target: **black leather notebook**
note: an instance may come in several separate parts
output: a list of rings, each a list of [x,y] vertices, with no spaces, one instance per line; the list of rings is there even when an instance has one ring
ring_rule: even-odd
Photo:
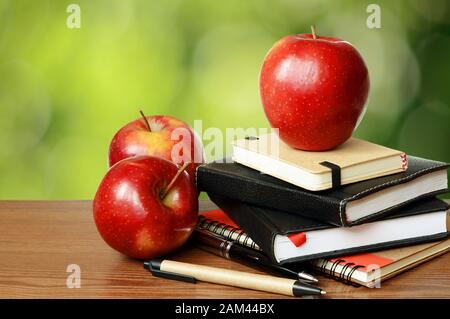
[[[215,194],[209,193],[211,200],[233,220],[274,262],[280,264],[303,261],[326,257],[326,258],[390,248],[441,239],[447,236],[449,223],[447,214],[448,204],[435,198],[424,199],[406,206],[383,220],[375,221],[350,228],[338,227],[333,226],[303,217],[244,203]]]
[[[328,190],[314,192],[299,187],[239,164],[228,161],[223,163],[217,162],[201,165],[197,170],[196,180],[199,191],[209,192],[256,205],[288,212],[315,219],[339,226],[352,226],[383,217],[393,212],[398,208],[418,199],[432,196],[448,191],[447,172],[448,164],[416,157],[408,156],[409,162],[407,170],[404,172],[355,183]]]

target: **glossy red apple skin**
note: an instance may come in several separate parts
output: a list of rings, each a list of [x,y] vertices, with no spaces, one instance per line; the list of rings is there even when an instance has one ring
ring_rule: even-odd
[[[151,128],[150,132],[143,118],[136,119],[122,127],[114,136],[110,145],[109,152],[109,164],[111,166],[123,159],[136,156],[144,156],[144,155],[161,157],[167,160],[172,161],[181,166],[186,161],[171,157],[172,153],[173,147],[181,141],[184,150],[188,150],[188,162],[191,163],[187,169],[188,174],[193,178],[195,175],[195,168],[203,162],[203,150],[201,141],[197,136],[189,125],[182,121],[171,116],[154,115],[156,116],[146,116],[148,122]],[[185,129],[186,134],[183,136],[178,135],[176,129]]]
[[[346,141],[351,135],[358,121],[364,110],[369,90],[369,76],[367,68],[361,56],[351,44],[339,39],[319,36],[314,40],[311,34],[287,35],[277,42],[267,54],[263,63],[260,75],[260,93],[265,113],[271,126],[279,129],[279,136],[286,143],[294,148],[311,151],[323,151],[332,149]]]
[[[197,192],[188,175],[185,171],[179,176],[164,200],[161,200],[160,195],[163,189],[167,186],[178,171],[177,165],[169,161],[156,157],[143,156],[125,159],[112,166],[100,184],[93,203],[93,210],[95,223],[100,234],[107,244],[116,250],[130,257],[141,259],[148,259],[165,255],[172,252],[185,243],[196,225],[198,213],[198,201]]]

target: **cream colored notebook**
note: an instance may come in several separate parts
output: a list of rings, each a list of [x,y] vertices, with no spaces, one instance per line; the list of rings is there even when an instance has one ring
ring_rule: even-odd
[[[351,139],[331,151],[317,152],[304,151],[292,148],[280,140],[275,133],[245,139],[241,139],[234,142],[232,159],[236,162],[303,188],[314,191],[328,189],[333,186],[331,169],[323,162],[331,163],[340,167],[340,184],[342,185],[405,171],[407,167],[406,153],[355,138]]]

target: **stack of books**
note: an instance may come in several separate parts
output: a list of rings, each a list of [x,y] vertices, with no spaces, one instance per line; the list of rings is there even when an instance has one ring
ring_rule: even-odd
[[[275,264],[293,268],[305,263],[338,279],[371,287],[378,280],[387,279],[402,271],[450,250],[450,240],[446,240],[450,227],[449,205],[435,196],[449,191],[447,176],[448,164],[412,156],[399,151],[358,139],[352,138],[334,150],[322,152],[310,152],[294,149],[285,144],[274,134],[262,135],[233,142],[233,157],[200,166],[197,171],[197,188],[205,192],[220,209],[203,214],[199,221],[198,227],[262,252]]]

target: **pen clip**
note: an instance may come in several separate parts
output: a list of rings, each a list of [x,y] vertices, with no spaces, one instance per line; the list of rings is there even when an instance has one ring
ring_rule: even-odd
[[[144,262],[144,268],[148,269],[152,274],[153,276],[163,278],[180,281],[191,283],[196,283],[196,278],[195,278],[191,276],[184,275],[171,272],[163,271],[160,268],[161,264],[161,260],[150,260],[152,261],[148,261]]]

